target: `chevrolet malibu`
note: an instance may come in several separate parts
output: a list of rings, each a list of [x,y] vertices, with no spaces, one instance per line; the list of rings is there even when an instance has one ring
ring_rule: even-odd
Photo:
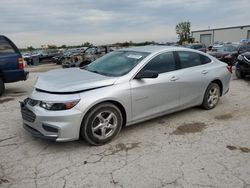
[[[120,131],[122,127],[195,106],[202,106],[205,110],[213,109],[218,103],[220,97],[228,92],[231,75],[231,67],[209,55],[195,50],[177,47],[151,46],[145,46],[119,50],[108,54],[84,67],[78,68],[53,70],[40,75],[38,78],[33,91],[28,98],[21,102],[21,110],[24,128],[35,136],[43,138],[50,139],[60,142],[74,140],[81,138],[85,139],[90,145],[102,145],[112,140]]]

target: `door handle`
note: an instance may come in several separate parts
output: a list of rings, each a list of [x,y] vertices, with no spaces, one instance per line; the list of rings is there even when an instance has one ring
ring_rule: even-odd
[[[204,70],[200,73],[205,74],[209,73],[208,72],[207,70]]]
[[[180,78],[178,78],[174,76],[172,77],[171,77],[170,81],[176,81]]]

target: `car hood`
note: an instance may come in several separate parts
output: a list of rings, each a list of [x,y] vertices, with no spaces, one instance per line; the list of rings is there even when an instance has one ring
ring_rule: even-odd
[[[109,77],[105,76],[95,73],[87,71],[83,69],[77,68],[71,68],[67,69],[58,69],[49,71],[40,75],[35,85],[35,88],[41,91],[55,93],[64,93],[81,92],[81,91],[93,89],[108,86],[114,84],[117,79],[116,77]]]

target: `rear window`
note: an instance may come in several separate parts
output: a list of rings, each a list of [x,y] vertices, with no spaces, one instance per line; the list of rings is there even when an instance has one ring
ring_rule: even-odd
[[[14,49],[8,41],[8,39],[7,41],[4,37],[0,37],[0,54],[7,53],[15,53],[15,50]]]

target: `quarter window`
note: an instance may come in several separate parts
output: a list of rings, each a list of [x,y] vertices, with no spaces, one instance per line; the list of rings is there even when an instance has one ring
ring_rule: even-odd
[[[162,73],[163,73],[176,70],[175,60],[172,52],[165,52],[167,53],[163,53],[155,57],[147,63],[147,65],[142,69],[145,70],[155,71],[158,72],[159,74]]]

